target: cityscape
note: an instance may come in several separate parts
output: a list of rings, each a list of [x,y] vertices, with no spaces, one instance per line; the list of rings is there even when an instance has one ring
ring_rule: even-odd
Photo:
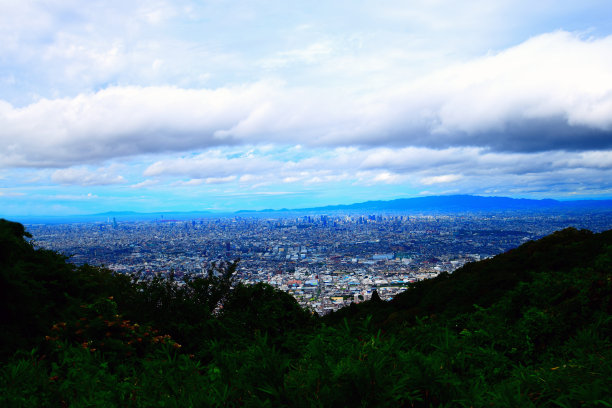
[[[599,232],[611,228],[612,213],[605,211],[594,212],[538,213],[506,211],[486,214],[366,214],[334,212],[327,214],[261,214],[257,216],[239,215],[184,220],[159,217],[155,220],[125,221],[109,216],[105,221],[58,224],[27,224],[27,230],[32,234],[35,246],[57,251],[67,256],[72,263],[104,266],[118,273],[132,274],[140,279],[172,275],[179,280],[204,275],[215,265],[239,260],[236,278],[243,283],[265,282],[294,296],[301,305],[319,314],[324,314],[350,304],[370,299],[375,289],[382,299],[390,299],[413,282],[452,272],[466,263],[488,258],[561,229],[571,227]]]

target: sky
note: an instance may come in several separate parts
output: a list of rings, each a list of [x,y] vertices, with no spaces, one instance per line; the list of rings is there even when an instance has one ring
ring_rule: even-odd
[[[612,198],[612,4],[609,0],[465,0],[351,0],[304,1],[256,0],[104,0],[0,0],[0,216],[88,214],[109,211],[231,211],[243,209],[297,208],[443,194],[469,194],[523,198],[588,199]]]

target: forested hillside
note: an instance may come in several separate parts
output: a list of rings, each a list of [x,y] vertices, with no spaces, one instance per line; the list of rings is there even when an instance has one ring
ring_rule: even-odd
[[[0,219],[0,302],[2,306],[0,334],[0,407],[72,406],[171,407],[238,406],[380,406],[401,407],[460,406],[472,407],[587,406],[612,406],[612,230],[598,234],[569,228],[506,253],[414,285],[391,301],[375,299],[320,317],[300,308],[292,297],[267,285],[244,286],[232,279],[236,264],[218,264],[205,277],[180,283],[171,278],[148,281],[89,266],[75,267],[59,254],[34,247],[22,225]]]

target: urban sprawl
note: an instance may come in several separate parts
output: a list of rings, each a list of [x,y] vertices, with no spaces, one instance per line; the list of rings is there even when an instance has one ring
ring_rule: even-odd
[[[110,216],[104,222],[51,225],[26,225],[33,237],[35,245],[64,253],[75,264],[103,265],[117,272],[136,274],[142,279],[173,273],[177,279],[205,274],[214,264],[239,260],[236,277],[246,283],[265,282],[293,295],[300,304],[322,314],[352,303],[368,300],[375,289],[382,299],[389,299],[413,282],[453,271],[468,262],[484,259],[506,251],[528,241],[569,226],[599,231],[610,228],[612,217],[609,213],[581,214],[507,214],[462,215],[346,214],[255,217],[246,216],[212,217],[190,220],[157,219],[153,221],[119,221]]]

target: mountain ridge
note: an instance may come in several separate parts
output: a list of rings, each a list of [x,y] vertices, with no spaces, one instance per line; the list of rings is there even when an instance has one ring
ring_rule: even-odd
[[[439,196],[432,196],[405,198],[390,200],[373,200],[357,203],[293,209],[281,209],[277,210],[269,209],[256,211],[246,210],[237,211],[237,213],[303,212],[314,211],[362,211],[366,210],[373,211],[445,211],[449,212],[478,211],[530,210],[579,209],[596,209],[607,208],[612,209],[612,200],[583,200],[563,201],[552,199],[534,199],[491,196],[461,195],[443,195]]]
[[[216,212],[204,210],[198,211],[161,211],[149,212],[127,211],[109,211],[95,214],[32,216],[15,216],[10,218],[16,221],[27,224],[46,223],[101,222],[107,221],[107,217],[116,217],[118,221],[152,221],[160,219],[188,220],[197,218],[237,216],[263,216],[277,214],[281,215],[306,213],[345,212],[378,212],[450,214],[455,213],[479,213],[513,211],[591,211],[612,210],[612,200],[585,200],[563,201],[552,199],[534,199],[491,196],[463,195],[440,195],[387,200],[373,200],[355,203],[289,209],[285,208],[278,209],[246,210]]]

